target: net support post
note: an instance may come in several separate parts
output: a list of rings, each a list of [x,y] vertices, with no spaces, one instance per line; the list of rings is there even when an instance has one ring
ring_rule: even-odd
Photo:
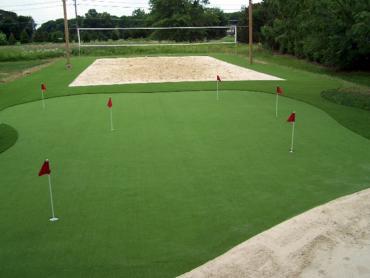
[[[237,29],[237,25],[234,25],[234,41],[236,45],[238,43],[237,38],[238,33]]]
[[[80,55],[81,49],[81,45],[80,32],[80,28],[77,28],[77,35],[78,41],[78,45],[79,57]]]

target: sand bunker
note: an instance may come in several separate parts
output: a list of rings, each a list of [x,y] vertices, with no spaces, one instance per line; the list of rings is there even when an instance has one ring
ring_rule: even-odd
[[[82,86],[105,85],[121,84],[144,83],[176,82],[189,81],[215,81],[218,74],[225,81],[256,80],[283,80],[279,78],[241,67],[207,56],[186,56],[184,57],[151,57],[98,59],[77,77],[69,86]]]
[[[305,277],[370,277],[370,189],[338,199],[316,208],[282,223],[256,236],[232,249],[223,255],[181,276],[182,277],[251,277],[255,278],[264,277],[282,277],[286,278]]]

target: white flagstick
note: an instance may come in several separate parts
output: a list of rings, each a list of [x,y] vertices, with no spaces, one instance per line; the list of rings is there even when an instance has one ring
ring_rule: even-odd
[[[112,109],[113,109],[111,106],[110,111],[110,117],[111,127],[111,131],[114,131],[113,122],[113,116]]]
[[[278,101],[279,95],[280,94],[276,93],[276,119],[278,116]]]
[[[43,90],[42,92],[41,90],[42,102],[43,109],[45,109],[45,103]]]
[[[48,174],[49,187],[50,195],[51,206],[52,214],[52,218],[50,218],[50,222],[51,221],[53,222],[58,220],[59,219],[55,217],[54,211],[53,198],[52,193],[51,180],[51,176],[52,175]]]
[[[295,120],[292,124],[292,130],[291,145],[290,152],[293,153],[294,141],[294,136],[295,124]]]
[[[217,102],[219,99],[219,82],[217,79]]]

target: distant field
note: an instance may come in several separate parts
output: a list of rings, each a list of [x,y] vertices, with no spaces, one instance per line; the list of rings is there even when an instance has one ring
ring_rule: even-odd
[[[46,43],[44,44],[31,44],[12,46],[0,46],[0,62],[17,61],[35,60],[42,59],[48,59],[52,58],[61,57],[64,55],[64,51],[63,44],[56,44]]]

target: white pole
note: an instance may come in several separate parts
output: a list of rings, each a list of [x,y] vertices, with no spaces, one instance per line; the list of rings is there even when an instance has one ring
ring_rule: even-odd
[[[238,33],[237,29],[237,25],[235,25],[234,28],[235,32],[234,33],[235,38],[234,36],[235,48],[235,53],[237,56],[238,52],[238,44],[237,37]]]
[[[234,28],[235,32],[234,30],[234,41],[236,45],[237,43],[237,25],[235,25]]]
[[[44,94],[42,90],[41,92],[42,104],[44,110],[45,108]]]
[[[52,193],[51,180],[51,176],[52,175],[48,174],[49,188],[50,196],[51,206],[52,214],[52,218],[50,218],[50,221],[56,221],[59,219],[55,217],[54,211],[53,198]]]
[[[113,123],[113,119],[112,110],[114,108],[110,108],[110,117],[111,127],[111,131],[114,131]]]
[[[217,79],[217,102],[219,99],[219,82]]]
[[[80,56],[81,45],[80,30],[81,29],[77,28],[77,32],[78,42],[79,56]],[[77,17],[76,20],[77,22]]]
[[[276,119],[278,116],[278,101],[279,95],[277,92],[276,97]]]
[[[293,122],[292,125],[292,130],[291,145],[290,152],[293,153],[294,141],[294,134],[295,126],[295,122]]]

